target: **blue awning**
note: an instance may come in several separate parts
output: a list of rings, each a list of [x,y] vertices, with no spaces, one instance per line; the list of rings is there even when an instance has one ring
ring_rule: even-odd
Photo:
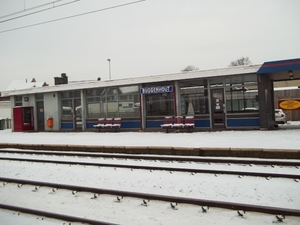
[[[298,70],[300,70],[300,58],[296,59],[294,59],[275,61],[265,62],[260,68],[257,72],[257,74],[263,74],[280,72],[284,71],[288,71],[293,70],[293,71]]]

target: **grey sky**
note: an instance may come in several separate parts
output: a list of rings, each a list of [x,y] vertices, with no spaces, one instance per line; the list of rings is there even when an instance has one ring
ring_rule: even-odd
[[[300,0],[214,0],[147,0],[139,3],[69,19],[23,29],[0,33],[0,91],[6,89],[13,80],[26,79],[30,81],[33,77],[38,81],[53,85],[54,81],[53,77],[59,76],[62,72],[66,73],[70,81],[79,80],[96,80],[99,76],[103,81],[109,78],[107,58],[111,58],[111,75],[114,79],[180,72],[186,65],[193,65],[200,69],[211,69],[227,67],[231,61],[244,56],[249,57],[253,64],[259,64],[268,61],[295,58],[300,58]],[[11,21],[0,23],[0,32],[6,30],[100,9],[130,2],[135,0],[82,0],[75,3]],[[24,0],[0,0],[0,16],[6,15],[24,9]],[[25,7],[28,8],[55,0],[25,0]],[[60,3],[70,2],[72,0],[65,0]]]

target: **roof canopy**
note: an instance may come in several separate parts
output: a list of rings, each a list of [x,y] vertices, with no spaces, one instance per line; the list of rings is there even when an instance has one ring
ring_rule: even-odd
[[[300,70],[300,58],[296,59],[294,59],[275,61],[265,62],[259,69],[257,72],[257,74],[263,74],[280,72],[287,71],[291,71]]]

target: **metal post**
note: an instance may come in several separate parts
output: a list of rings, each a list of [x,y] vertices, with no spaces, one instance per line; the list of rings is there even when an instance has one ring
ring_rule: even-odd
[[[110,63],[111,59],[107,59],[107,60],[109,63],[109,80],[111,80],[111,70]]]

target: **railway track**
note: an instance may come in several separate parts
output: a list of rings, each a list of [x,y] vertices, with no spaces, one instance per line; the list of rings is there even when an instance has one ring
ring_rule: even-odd
[[[41,155],[62,156],[90,157],[93,158],[110,158],[123,159],[146,160],[155,160],[166,161],[189,162],[196,162],[219,163],[226,163],[245,164],[268,165],[289,166],[293,166],[300,167],[300,160],[276,160],[272,159],[266,160],[262,159],[228,158],[199,157],[195,157],[191,156],[187,157],[181,156],[171,156],[149,155],[145,155],[123,154],[113,154],[101,153],[79,152],[57,151],[33,150],[15,150],[17,149],[10,150],[4,149],[0,149],[0,153],[19,154]]]
[[[282,215],[296,217],[300,217],[300,210],[296,208],[273,206],[269,204],[252,204],[240,203],[235,201],[229,202],[228,201],[185,196],[173,194],[169,195],[157,192],[143,192],[141,188],[136,188],[131,191],[121,186],[114,185],[110,188],[101,188],[101,182],[109,178],[114,179],[115,173],[121,173],[121,176],[129,176],[130,173],[142,174],[146,175],[153,171],[154,186],[159,183],[156,177],[163,173],[165,177],[178,177],[180,183],[180,177],[184,177],[188,180],[192,179],[196,181],[203,178],[203,174],[214,177],[214,179],[218,179],[222,173],[225,176],[234,174],[240,176],[256,177],[260,176],[268,178],[275,177],[279,179],[286,178],[292,178],[296,181],[293,186],[298,187],[300,176],[298,170],[299,162],[295,160],[291,161],[285,160],[257,160],[259,165],[269,169],[278,168],[293,167],[294,173],[249,172],[248,169],[256,166],[255,160],[247,159],[232,159],[204,158],[197,157],[145,156],[90,153],[80,153],[56,154],[56,152],[40,151],[35,151],[11,150],[5,151],[1,149],[0,153],[6,156],[1,156],[0,160],[5,164],[4,169],[11,166],[20,168],[16,175],[20,174],[21,179],[14,176],[0,176],[0,188],[4,190],[9,187],[13,189],[14,195],[26,196],[29,190],[34,191],[40,189],[35,194],[41,193],[41,190],[46,190],[43,195],[37,196],[32,198],[42,198],[49,194],[53,190],[60,190],[56,194],[58,198],[60,192],[65,193],[61,196],[66,196],[68,192],[77,193],[89,199],[93,196],[97,196],[99,200],[103,201],[109,197],[116,200],[105,203],[106,207],[110,207],[118,198],[127,200],[127,204],[119,204],[126,208],[132,202],[140,202],[140,204],[155,203],[157,208],[163,205],[168,205],[170,209],[181,209],[180,205],[192,205],[202,212],[214,209],[221,209],[233,211],[239,217],[244,217],[243,212],[265,213],[273,217],[278,223]],[[23,171],[30,167],[48,170],[50,168],[60,173],[67,170],[73,171],[81,171],[85,170],[92,171],[96,175],[94,185],[84,185],[85,181],[77,183],[74,180],[81,179],[75,174],[73,181],[58,180],[58,182],[47,182],[48,178],[41,179],[35,178],[30,179],[26,172],[22,175]],[[88,216],[75,217],[71,214],[67,212],[54,212],[46,208],[39,209],[1,202],[0,208],[18,211],[53,218],[60,218],[66,221],[73,221],[91,224],[113,224],[114,220],[104,219],[100,217]],[[244,171],[217,169],[206,169],[178,167],[179,164],[194,165],[204,164],[210,167],[220,164],[225,164],[230,167],[236,164],[246,164]],[[113,163],[109,162],[102,163],[90,161],[94,160],[98,161],[100,157],[106,161],[119,161]],[[150,162],[156,164],[155,166],[142,165]],[[130,160],[137,163],[138,164],[127,164]],[[113,174],[105,177],[102,175],[107,173]],[[40,157],[39,159],[29,158],[33,156]],[[85,162],[77,160],[78,158],[86,160]],[[161,162],[169,165],[160,166]],[[244,182],[251,182],[244,178],[243,178]],[[125,180],[115,183],[122,184]],[[100,180],[100,182],[97,186],[96,180]],[[55,180],[56,174],[52,174]],[[140,183],[139,178],[135,182]],[[53,157],[57,157],[60,159],[53,159]],[[62,169],[56,167],[63,166]],[[101,171],[101,174],[95,171]],[[173,165],[176,161],[177,165]],[[75,196],[70,195],[70,198]],[[51,159],[45,159],[47,157]]]
[[[78,222],[86,224],[97,225],[115,225],[117,224],[107,222],[90,219],[86,218],[78,217],[70,215],[63,214],[40,210],[32,209],[14,205],[2,204],[0,202],[0,208],[8,210],[15,211],[38,216],[51,218],[56,219],[63,221],[70,222]]]
[[[145,193],[137,192],[132,192],[116,190],[90,187],[81,186],[65,184],[53,183],[19,179],[0,177],[0,181],[5,183],[5,185],[12,183],[21,187],[21,185],[31,185],[33,190],[37,187],[41,188],[42,187],[54,188],[61,190],[63,189],[78,192],[89,192],[92,196],[96,194],[99,195],[115,195],[118,200],[118,196],[124,197],[135,198],[141,198],[141,204],[145,200],[149,201],[154,200],[178,204],[190,204],[199,206],[204,207],[215,207],[233,210],[240,210],[242,211],[266,213],[275,215],[296,216],[300,216],[300,210],[266,206],[248,204],[240,203],[229,202],[217,201],[202,199],[187,198],[181,197],[161,195]],[[96,220],[95,224],[100,224],[102,223]],[[5,208],[5,206],[0,204],[0,208]],[[83,222],[78,218],[77,222]],[[72,218],[75,220],[77,218]]]
[[[176,167],[156,166],[131,165],[118,164],[114,163],[113,164],[105,163],[96,163],[76,161],[49,160],[39,159],[22,158],[4,157],[0,157],[0,160],[19,161],[24,161],[40,163],[48,163],[59,164],[76,165],[87,166],[106,167],[121,168],[132,169],[139,169],[153,171],[157,170],[175,172],[185,172],[193,174],[196,173],[220,174],[232,175],[245,176],[251,176],[264,177],[269,179],[272,178],[285,178],[294,179],[297,183],[300,178],[300,174],[291,174],[263,172],[256,172],[240,171],[228,170],[206,169],[180,168]]]
[[[156,161],[179,162],[192,163],[190,162],[199,163],[208,163],[227,164],[232,165],[241,164],[253,166],[256,165],[268,165],[272,167],[278,166],[281,167],[294,167],[298,169],[300,165],[300,161],[282,160],[261,160],[239,159],[228,159],[224,158],[220,159],[214,158],[192,157],[149,156],[108,154],[86,153],[79,153],[43,151],[15,150],[8,150],[10,151],[1,150],[0,153],[13,154],[23,154],[54,156],[90,157],[94,158],[115,159],[113,158],[126,160],[131,159],[133,160],[131,164],[117,163],[107,163],[79,161],[72,158],[62,160],[60,159],[48,159],[38,158],[40,159],[33,158],[0,156],[0,160],[23,161],[41,163],[48,163],[74,165],[89,166],[121,168],[130,169],[139,169],[152,171],[157,170],[173,172],[201,173],[216,174],[222,174],[244,176],[254,176],[270,178],[284,178],[295,179],[295,181],[300,180],[300,175],[297,170],[296,173],[261,172],[244,170],[223,169],[205,168],[207,169],[199,168],[190,168],[177,165],[173,166],[166,165],[162,166],[144,165],[145,163],[150,161],[155,164]],[[135,160],[144,160],[143,164],[135,164]]]

